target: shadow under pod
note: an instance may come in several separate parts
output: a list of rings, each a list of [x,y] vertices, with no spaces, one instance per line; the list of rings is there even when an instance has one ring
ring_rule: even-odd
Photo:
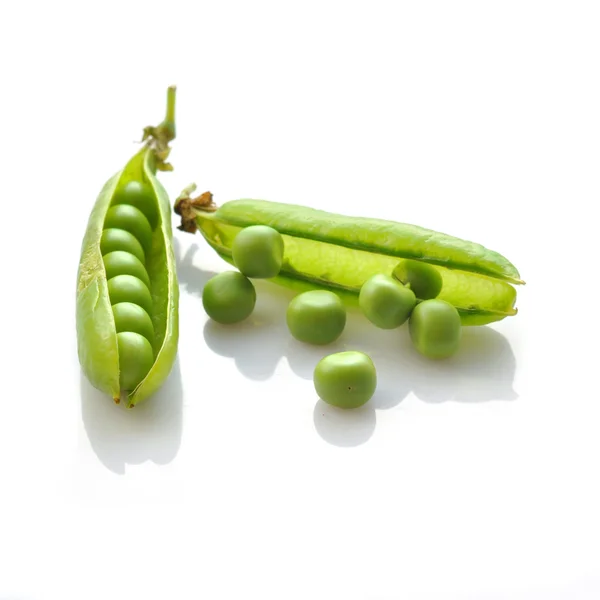
[[[161,388],[153,395],[131,409],[125,408],[124,404],[115,404],[111,398],[93,387],[82,373],[81,378],[81,404],[83,424],[92,448],[101,463],[114,473],[124,474],[127,464],[140,464],[148,460],[158,464],[168,464],[176,457],[181,443],[182,427],[183,393],[178,358],[176,360],[171,373]]]

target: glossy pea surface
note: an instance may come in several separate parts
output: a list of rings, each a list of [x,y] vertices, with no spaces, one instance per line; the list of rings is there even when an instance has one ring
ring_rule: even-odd
[[[129,302],[121,302],[112,306],[113,314],[117,333],[124,332],[134,332],[143,336],[152,344],[154,340],[154,329],[152,321],[149,314],[139,305]]]
[[[131,391],[144,379],[154,362],[154,357],[152,347],[149,341],[143,336],[134,332],[122,332],[117,334],[118,349],[119,357],[120,381],[121,389],[127,391]]]
[[[354,351],[347,351],[329,355],[320,360],[314,371],[313,379],[316,392],[323,401],[334,406],[347,409],[360,407],[370,400],[375,391],[377,383],[376,369],[370,357],[362,352]]]
[[[234,264],[245,276],[253,278],[268,278],[275,277],[280,271],[283,260],[284,245],[282,235],[273,228],[262,225],[257,225],[242,229],[233,240],[232,249],[232,256]]]
[[[293,337],[300,341],[312,344],[323,345],[334,342],[342,333],[346,323],[346,310],[341,300],[335,293],[324,290],[314,290],[300,294],[292,299],[288,307],[286,317],[288,328]]]
[[[376,326],[385,329],[395,329],[407,321],[416,303],[416,297],[412,290],[403,285],[393,277],[383,274],[376,274],[367,280],[361,288],[359,295],[359,306],[364,315]]]
[[[443,281],[439,271],[427,263],[413,260],[404,260],[396,266],[393,272],[393,277],[405,285],[410,287],[418,299],[425,300],[435,298],[438,296],[442,288]]]
[[[131,233],[140,242],[146,253],[151,249],[152,240],[152,230],[149,222],[145,215],[137,208],[134,206],[123,204],[113,206],[107,211],[104,223],[104,229],[114,228],[123,229]]]
[[[460,343],[462,328],[459,314],[454,306],[440,299],[431,299],[419,303],[412,312],[409,322],[409,330],[411,339],[416,349],[424,356],[434,359],[441,359],[450,357],[457,351]]]
[[[204,287],[202,297],[203,305],[206,312],[211,319],[222,324],[230,324],[239,322],[244,320],[253,312],[256,301],[256,292],[254,286],[250,280],[242,274],[236,271],[229,271],[218,274],[209,280]]]
[[[134,180],[120,187],[116,190],[112,200],[112,205],[124,204],[131,205],[137,208],[145,215],[148,220],[152,230],[155,229],[158,223],[158,209],[155,200],[154,192],[149,184]]]
[[[146,269],[143,263],[134,255],[128,252],[122,251],[114,251],[103,256],[103,260],[106,272],[107,280],[119,275],[132,275],[143,281],[149,289],[150,287],[150,280]]]
[[[101,254],[104,255],[116,251],[123,251],[135,255],[144,265],[145,261],[145,253],[140,243],[134,235],[123,229],[110,228],[104,230],[101,237],[100,246]]]
[[[135,276],[129,275],[118,275],[108,281],[108,291],[111,304],[114,305],[123,302],[130,302],[136,304],[144,309],[147,313],[151,314],[152,310],[152,299],[150,291],[144,282]]]

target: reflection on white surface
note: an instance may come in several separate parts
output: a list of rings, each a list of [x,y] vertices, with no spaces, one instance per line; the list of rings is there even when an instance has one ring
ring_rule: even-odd
[[[373,435],[376,424],[376,415],[374,407],[369,403],[356,409],[346,410],[332,406],[319,399],[314,406],[313,418],[316,431],[323,439],[331,444],[342,447],[353,447],[364,443]]]
[[[211,351],[222,356],[233,358],[237,369],[247,378],[258,381],[270,379],[283,355],[284,347],[281,343],[282,337],[280,333],[281,325],[272,320],[272,315],[256,311],[245,322],[233,325],[222,325],[211,320],[207,320],[203,330],[204,340]]]
[[[201,296],[205,283],[217,273],[215,272],[199,268],[193,264],[194,259],[199,249],[199,243],[194,243],[189,246],[183,255],[180,241],[175,235],[173,238],[173,246],[176,259],[176,267],[180,290],[185,291],[190,294]],[[212,251],[206,244],[204,250]],[[203,241],[198,240],[200,244]]]
[[[183,396],[178,358],[170,375],[158,392],[132,409],[127,410],[123,404],[117,405],[105,394],[97,390],[81,374],[81,406],[83,423],[91,446],[100,461],[110,470],[118,474],[125,474],[126,465],[139,464],[149,460],[157,464],[166,464],[172,461],[177,454],[181,441]]]

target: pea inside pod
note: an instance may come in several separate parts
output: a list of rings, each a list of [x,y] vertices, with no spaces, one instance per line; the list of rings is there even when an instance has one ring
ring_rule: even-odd
[[[107,211],[104,223],[104,227],[108,229],[113,228],[124,230],[130,232],[141,244],[147,253],[152,245],[152,229],[148,220],[144,214],[137,208],[131,205],[120,204],[112,207]]]
[[[152,188],[149,184],[134,180],[120,187],[116,190],[111,202],[112,205],[118,205],[122,204],[132,206],[138,209],[147,219],[152,230],[156,229],[159,222],[159,211]]]
[[[119,361],[120,372],[119,378],[121,389],[128,391],[134,390],[142,379],[146,376],[152,366],[154,359],[152,347],[149,341],[143,336],[134,332],[127,331],[118,333],[117,336],[118,341]]]
[[[443,285],[443,281],[439,272],[432,266],[425,263],[413,260],[404,260],[396,266],[393,272],[393,277],[406,286],[410,288],[418,299],[425,300],[436,298],[441,292]]]
[[[151,315],[154,312],[152,298],[150,291],[143,281],[131,275],[119,275],[108,280],[108,291],[110,300],[112,305],[124,302],[130,302],[138,305]]]
[[[178,336],[178,304],[179,292],[175,269],[169,203],[166,192],[156,177],[157,171],[171,169],[166,161],[169,151],[169,143],[175,136],[174,114],[175,88],[169,88],[167,96],[167,116],[159,126],[144,129],[144,146],[124,167],[105,184],[93,207],[83,241],[78,276],[76,311],[78,353],[83,372],[93,385],[119,402],[122,394],[127,396],[127,406],[132,407],[152,395],[162,384],[170,372],[176,356]]]
[[[121,302],[112,305],[113,315],[115,322],[115,326],[117,333],[126,332],[134,332],[144,336],[152,345],[154,342],[154,327],[150,315],[140,305],[130,302]]]
[[[135,256],[143,264],[145,264],[145,252],[137,238],[128,231],[122,229],[112,228],[103,229],[100,242],[100,250],[103,257],[111,252],[120,251],[127,252]]]
[[[103,256],[103,260],[108,280],[118,275],[131,275],[141,280],[149,289],[151,284],[147,271],[144,265],[134,254],[123,251],[113,251]]]

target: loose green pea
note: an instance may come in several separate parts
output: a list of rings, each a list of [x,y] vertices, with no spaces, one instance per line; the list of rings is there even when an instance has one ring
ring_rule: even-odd
[[[315,389],[320,398],[327,403],[342,408],[357,408],[369,401],[375,392],[377,381],[376,369],[370,357],[362,352],[352,351],[347,351],[329,355],[320,360],[315,369],[313,378]]]
[[[419,303],[412,312],[409,322],[409,332],[414,345],[421,354],[431,359],[440,359],[449,357],[455,353],[458,349],[462,333],[460,316],[455,307],[448,302],[438,299],[431,299]]]
[[[393,277],[405,285],[410,287],[418,299],[425,300],[435,298],[439,295],[443,285],[442,277],[437,269],[426,263],[413,260],[404,260],[396,266],[393,272]]]
[[[321,345],[332,343],[342,334],[346,323],[346,310],[341,300],[335,293],[324,290],[313,290],[297,295],[289,304],[286,317],[288,327],[293,337],[300,341],[312,344]]]
[[[154,357],[152,347],[149,341],[143,336],[137,333],[131,332],[122,332],[117,334],[118,349],[119,357],[120,382],[121,389],[125,391],[131,391],[145,378],[154,362]]]
[[[143,281],[131,275],[117,275],[108,281],[108,291],[111,304],[114,305],[123,302],[131,302],[140,306],[149,314],[152,312],[152,299],[150,291]]]
[[[248,278],[236,271],[226,271],[211,278],[204,287],[202,297],[203,305],[206,312],[211,319],[222,324],[230,324],[239,322],[244,320],[253,312],[256,301],[256,292],[253,284]]]
[[[409,317],[416,303],[416,297],[412,290],[406,287],[389,275],[377,274],[367,280],[361,288],[359,295],[359,305],[364,315],[376,326],[385,329],[394,329],[403,324]]]
[[[117,228],[126,230],[133,234],[141,244],[147,254],[152,244],[152,230],[149,222],[145,215],[137,208],[134,206],[123,204],[113,206],[107,211],[104,223],[104,229]]]
[[[149,222],[153,231],[158,223],[158,210],[152,188],[147,184],[135,180],[127,183],[115,191],[112,201],[112,205],[126,204],[131,205],[137,208],[145,215]]]
[[[278,274],[282,266],[284,247],[283,239],[280,233],[271,227],[260,225],[243,228],[235,237],[232,244],[232,256],[234,264],[245,276],[253,278],[272,278]]]
[[[125,274],[134,276],[141,280],[150,288],[150,280],[146,269],[141,261],[133,254],[123,251],[114,251],[103,256],[103,260],[106,272],[107,280],[116,276]]]
[[[145,253],[140,243],[134,235],[123,229],[110,228],[103,231],[101,236],[100,247],[101,254],[105,255],[115,251],[121,251],[128,252],[134,255],[145,265]]]
[[[152,344],[154,340],[154,329],[152,321],[148,313],[139,305],[129,302],[120,302],[112,307],[116,330],[118,333],[123,332],[134,332],[143,336]]]

